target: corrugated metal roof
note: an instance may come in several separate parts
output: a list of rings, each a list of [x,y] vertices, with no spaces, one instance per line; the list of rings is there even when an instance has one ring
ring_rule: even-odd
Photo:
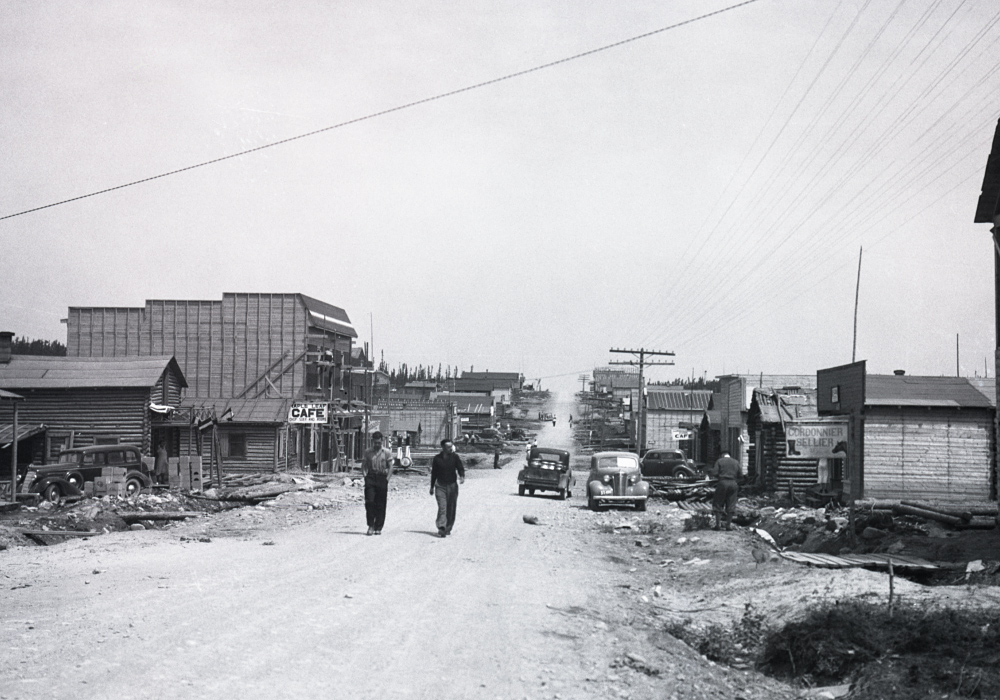
[[[18,440],[19,442],[47,430],[47,426],[43,424],[34,425],[18,424]],[[12,441],[13,429],[13,424],[7,424],[5,425],[0,425],[0,449],[6,449]]]
[[[875,406],[923,406],[934,407],[991,408],[993,403],[965,377],[935,377],[899,375],[879,375],[869,374],[866,378],[866,393],[865,404]]]
[[[180,367],[172,356],[116,357],[70,357],[14,355],[8,364],[0,365],[0,387],[15,389],[111,388],[142,387],[153,387],[169,366],[175,371],[183,388],[188,386]]]
[[[818,417],[817,394],[816,390],[804,390],[800,393],[786,394],[769,390],[754,389],[753,400],[757,402],[761,415],[761,421],[765,423],[778,423],[785,421],[814,418]]]
[[[354,338],[359,337],[345,310],[302,294],[299,294],[309,314],[310,324],[322,329],[328,330]]]
[[[647,410],[703,411],[707,408],[712,396],[712,392],[704,390],[654,390],[650,386],[647,396]]]

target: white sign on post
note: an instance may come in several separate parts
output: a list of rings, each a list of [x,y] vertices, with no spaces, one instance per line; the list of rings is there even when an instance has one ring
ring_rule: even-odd
[[[294,404],[290,407],[288,417],[288,422],[298,424],[324,424],[329,422],[329,404],[325,403],[311,403],[307,404]]]
[[[786,454],[790,456],[814,458],[846,458],[848,435],[848,426],[846,422],[820,421],[798,421],[785,424],[786,438]]]

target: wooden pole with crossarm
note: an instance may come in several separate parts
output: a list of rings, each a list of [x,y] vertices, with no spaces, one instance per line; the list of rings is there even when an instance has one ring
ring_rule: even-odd
[[[628,349],[611,348],[608,352],[631,354],[638,360],[622,361],[611,361],[610,365],[630,365],[639,367],[639,407],[636,434],[636,449],[640,457],[644,454],[645,448],[646,420],[646,408],[644,381],[644,370],[645,366],[674,365],[674,361],[648,361],[646,356],[674,356],[675,352],[644,349],[646,348]]]

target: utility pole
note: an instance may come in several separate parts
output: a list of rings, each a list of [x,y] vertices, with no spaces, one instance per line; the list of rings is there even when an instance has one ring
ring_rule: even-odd
[[[674,361],[647,361],[646,356],[674,356],[675,352],[654,350],[642,348],[636,349],[623,349],[611,348],[608,352],[631,354],[638,360],[620,361],[609,362],[610,365],[627,365],[639,367],[639,414],[636,432],[637,453],[642,456],[645,449],[645,432],[646,416],[645,412],[644,369],[647,366],[674,365]],[[636,408],[633,406],[633,414]]]
[[[584,374],[580,374],[578,377],[578,380],[581,381],[581,394],[586,391],[586,383],[588,379],[588,375]]]

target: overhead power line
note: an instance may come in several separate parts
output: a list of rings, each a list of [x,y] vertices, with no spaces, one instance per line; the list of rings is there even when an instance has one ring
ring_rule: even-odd
[[[760,1],[756,0],[746,0],[738,3],[654,30],[606,45],[523,70],[390,108],[252,148],[104,189],[1,216],[0,221],[20,216],[141,184],[222,162],[358,123],[513,79],[613,49],[712,17]]]

